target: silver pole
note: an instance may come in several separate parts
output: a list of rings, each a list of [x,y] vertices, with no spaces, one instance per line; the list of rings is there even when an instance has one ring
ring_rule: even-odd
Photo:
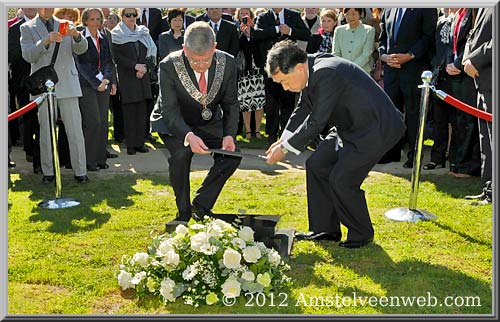
[[[413,164],[411,183],[411,188],[409,208],[395,208],[390,210],[385,213],[385,216],[396,221],[407,221],[411,222],[433,220],[437,218],[435,215],[424,210],[416,208],[418,194],[421,165],[421,160],[423,144],[423,140],[426,118],[431,86],[430,85],[433,75],[431,71],[424,71],[421,76],[423,84],[418,87],[422,88],[420,112],[420,121],[418,133],[415,145],[416,149]]]
[[[60,166],[59,165],[59,157],[57,147],[57,137],[58,137],[56,129],[57,109],[55,102],[55,92],[54,94],[55,85],[53,81],[47,80],[45,84],[48,92],[48,109],[47,111],[48,115],[50,139],[51,139],[51,145],[53,156],[53,166],[55,177],[55,199],[50,199],[42,201],[39,205],[40,207],[48,209],[56,209],[67,208],[79,205],[81,203],[77,200],[72,198],[61,198],[62,190]]]

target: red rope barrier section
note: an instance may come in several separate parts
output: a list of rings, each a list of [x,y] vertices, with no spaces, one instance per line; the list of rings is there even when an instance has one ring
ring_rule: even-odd
[[[440,99],[457,108],[465,112],[466,113],[470,114],[487,121],[492,123],[492,114],[481,110],[471,106],[455,98],[440,90],[436,90],[436,94]]]
[[[31,110],[36,107],[42,102],[45,97],[45,95],[42,95],[33,101],[29,103],[23,107],[8,115],[8,121],[10,121],[17,118]]]

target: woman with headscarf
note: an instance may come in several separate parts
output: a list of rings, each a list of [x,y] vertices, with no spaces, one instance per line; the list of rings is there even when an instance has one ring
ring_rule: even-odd
[[[150,151],[144,146],[145,140],[147,111],[147,100],[152,100],[151,81],[151,71],[154,71],[154,66],[157,54],[157,48],[146,27],[142,25],[137,25],[136,22],[139,12],[139,8],[120,8],[120,14],[122,21],[111,31],[112,37],[112,50],[117,69],[120,89],[124,121],[124,127],[127,150],[127,154],[132,155],[136,154],[136,152],[145,153]]]

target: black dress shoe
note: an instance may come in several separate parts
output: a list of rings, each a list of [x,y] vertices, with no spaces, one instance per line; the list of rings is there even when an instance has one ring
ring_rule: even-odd
[[[76,180],[80,183],[85,183],[89,181],[89,179],[87,175],[83,175],[81,176],[74,176],[75,180]]]
[[[136,153],[136,149],[134,148],[127,148],[127,154],[130,155],[135,155]]]
[[[329,234],[325,232],[310,232],[304,233],[306,232],[295,233],[295,238],[298,240],[330,240],[335,241],[337,242],[341,240],[342,234],[340,233]]]
[[[341,247],[348,248],[359,248],[364,246],[372,242],[374,238],[370,238],[362,241],[354,241],[346,240],[342,242],[339,243],[340,248]]]
[[[101,169],[97,166],[87,166],[87,170],[90,171],[98,171]]]
[[[110,166],[106,163],[102,164],[98,164],[97,167],[100,169],[108,169],[109,167]]]
[[[54,181],[54,177],[53,175],[49,176],[45,176],[45,174],[42,179],[42,183],[46,184],[49,183],[53,182]]]
[[[148,153],[149,151],[149,149],[143,146],[141,147],[136,147],[135,150],[140,153]]]
[[[117,158],[118,156],[117,154],[111,153],[108,151],[106,151],[106,157],[109,158]]]
[[[191,219],[192,213],[188,211],[188,212],[183,211],[179,211],[177,214],[177,217],[174,219],[177,221],[183,221],[187,222]]]
[[[205,216],[212,217],[214,215],[212,211],[203,207],[195,205],[193,205],[192,208],[192,218],[193,218],[198,221],[202,221]]]

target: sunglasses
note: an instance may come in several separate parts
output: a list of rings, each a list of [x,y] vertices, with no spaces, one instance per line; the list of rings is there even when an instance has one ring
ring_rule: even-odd
[[[125,13],[124,16],[128,18],[134,17],[134,18],[138,17],[138,14],[134,12],[135,13]]]

